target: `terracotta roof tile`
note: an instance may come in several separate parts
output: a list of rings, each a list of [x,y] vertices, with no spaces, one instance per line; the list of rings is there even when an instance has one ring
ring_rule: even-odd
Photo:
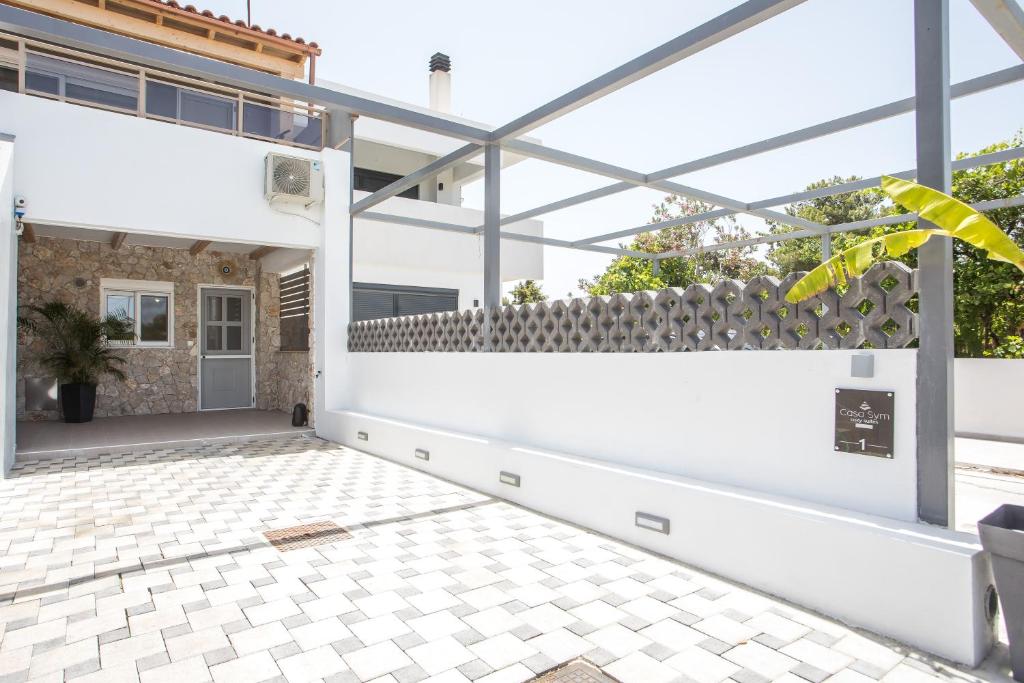
[[[265,30],[255,24],[248,26],[244,20],[233,20],[227,15],[216,16],[211,10],[198,10],[192,3],[183,7],[175,0],[147,0],[148,2],[177,10],[194,14],[232,24],[244,30],[262,34],[270,37],[295,43],[306,47],[311,51],[319,51],[319,45],[313,41],[307,42],[301,37],[293,37],[288,33],[279,34],[275,29],[269,28]]]

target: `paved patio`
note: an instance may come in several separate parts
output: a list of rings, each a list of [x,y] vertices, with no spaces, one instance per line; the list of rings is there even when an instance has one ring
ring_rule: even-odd
[[[1004,674],[1005,648],[983,670],[967,672],[632,547],[362,453],[309,437],[282,437],[260,441],[20,462],[0,489],[0,681],[337,681],[514,683],[581,657],[623,683],[810,681],[999,680]],[[352,538],[282,553],[264,541],[263,532],[327,519],[349,529]]]

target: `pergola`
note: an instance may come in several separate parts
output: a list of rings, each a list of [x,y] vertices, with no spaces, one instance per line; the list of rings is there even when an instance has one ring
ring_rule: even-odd
[[[830,235],[912,220],[907,214],[837,225],[818,224],[773,209],[792,202],[845,193],[878,185],[879,177],[746,202],[675,182],[672,178],[905,114],[915,112],[917,168],[890,173],[949,193],[952,170],[999,163],[1024,156],[1022,147],[955,161],[950,158],[950,100],[1024,80],[1024,63],[952,85],[949,81],[949,0],[914,0],[915,90],[913,96],[652,172],[640,172],[520,139],[528,132],[791,9],[805,0],[750,0],[497,128],[487,129],[387,102],[282,78],[0,5],[0,29],[284,98],[323,105],[331,113],[330,147],[351,149],[353,119],[364,116],[425,130],[465,142],[460,148],[356,202],[350,202],[350,217],[482,236],[484,247],[484,306],[500,305],[500,243],[503,239],[652,260],[656,270],[663,259],[802,238],[819,238],[825,259],[830,255]],[[952,523],[953,441],[953,261],[951,240],[931,240],[919,250],[919,338],[917,396],[918,515],[921,521],[946,526]],[[503,231],[502,226],[635,188],[647,187],[705,202],[719,208],[701,214],[630,227],[573,241]],[[370,209],[429,178],[482,153],[485,159],[485,222],[474,228],[375,212]],[[510,216],[501,216],[500,150],[603,176],[615,183]],[[734,214],[748,214],[794,227],[793,231],[678,251],[647,253],[601,244],[622,237]],[[971,0],[975,7],[1020,58],[1024,61],[1024,12],[1015,0]],[[1024,195],[974,204],[979,211],[1024,204]]]

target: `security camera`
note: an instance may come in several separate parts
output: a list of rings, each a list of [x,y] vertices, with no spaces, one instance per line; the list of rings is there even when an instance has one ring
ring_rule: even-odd
[[[27,199],[23,196],[17,195],[14,199],[14,204],[15,208],[23,209],[27,207]]]

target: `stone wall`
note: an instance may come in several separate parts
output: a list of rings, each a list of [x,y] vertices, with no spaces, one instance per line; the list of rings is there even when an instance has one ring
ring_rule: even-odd
[[[311,425],[313,420],[312,359],[312,333],[310,337],[310,352],[280,351],[279,280],[278,274],[266,273],[261,275],[260,284],[257,293],[257,347],[269,351],[259,353],[256,358],[257,372],[257,407],[261,409],[291,411],[296,403],[302,402],[307,405]]]
[[[198,285],[227,285],[257,288],[257,315],[255,319],[257,408],[291,410],[293,404],[310,391],[310,354],[278,351],[277,274],[260,272],[259,264],[245,255],[207,251],[193,256],[188,250],[125,245],[116,251],[107,243],[40,237],[35,242],[19,241],[18,305],[43,303],[57,298],[97,314],[100,309],[100,278],[111,278],[174,282],[174,348],[124,348],[126,382],[103,377],[98,388],[96,416],[196,412],[198,391],[197,369],[198,351]],[[29,412],[25,411],[24,377],[46,377],[48,373],[35,360],[46,341],[20,330],[18,348],[18,393],[17,414],[19,419],[58,419],[56,411]],[[223,274],[223,266],[230,266],[230,274]]]

